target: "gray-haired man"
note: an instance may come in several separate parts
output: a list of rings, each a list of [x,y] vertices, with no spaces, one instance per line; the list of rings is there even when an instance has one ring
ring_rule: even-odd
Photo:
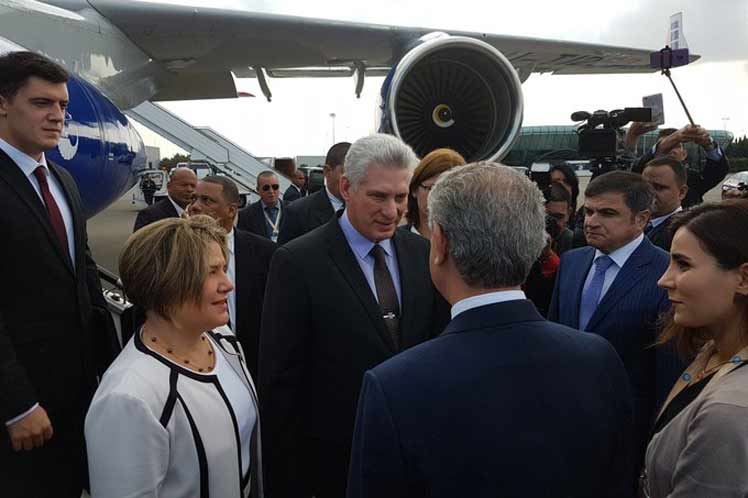
[[[428,242],[415,235],[396,230],[407,204],[409,180],[417,159],[411,148],[390,135],[372,135],[356,141],[347,152],[341,190],[347,208],[322,226],[280,247],[273,257],[266,292],[260,343],[259,374],[263,419],[267,494],[275,497],[292,496],[341,497],[345,491],[352,433],[362,373],[397,353],[430,338],[441,331],[446,321],[446,304],[432,286],[428,271]]]
[[[431,274],[435,285],[452,305],[452,321],[438,338],[400,354],[365,374],[353,443],[348,498],[371,497],[399,498],[475,496],[529,497],[550,496],[621,497],[632,496],[628,483],[628,449],[632,409],[625,372],[612,347],[604,340],[544,320],[519,288],[545,244],[544,201],[540,191],[524,176],[506,167],[488,163],[459,167],[445,174],[431,190],[428,203],[432,231]]]

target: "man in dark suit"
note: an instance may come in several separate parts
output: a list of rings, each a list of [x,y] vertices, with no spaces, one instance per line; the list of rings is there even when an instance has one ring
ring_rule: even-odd
[[[160,220],[172,217],[181,217],[188,205],[192,202],[197,182],[197,177],[194,171],[189,168],[183,167],[179,167],[171,170],[167,187],[167,197],[140,211],[137,215],[133,230],[136,231],[142,227]]]
[[[683,147],[684,143],[692,142],[700,146],[705,158],[703,169],[699,171],[693,170],[688,175],[687,181],[688,189],[685,197],[682,202],[683,207],[687,208],[703,202],[703,196],[722,181],[729,171],[729,162],[721,147],[715,142],[705,129],[699,126],[688,125],[680,129],[670,128],[663,129],[659,132],[657,144],[638,159],[631,171],[641,173],[649,162],[653,159],[667,156],[680,162],[686,161],[688,157],[687,150]],[[637,138],[636,133],[642,133],[648,130],[648,126],[633,122],[626,139],[635,145]]]
[[[267,170],[260,173],[257,177],[257,191],[260,196],[260,200],[240,210],[238,219],[237,228],[244,230],[277,242],[280,230],[284,223],[285,211],[285,204],[279,198],[279,179],[273,171]]]
[[[643,233],[650,216],[653,194],[651,187],[641,175],[622,171],[615,171],[599,176],[589,184],[585,192],[585,217],[584,230],[589,246],[569,251],[562,256],[548,318],[567,326],[599,335],[608,340],[617,351],[628,373],[634,399],[635,431],[637,458],[641,459],[654,412],[682,370],[682,365],[669,350],[652,347],[656,338],[656,323],[659,317],[670,305],[665,291],[657,286],[658,279],[664,274],[669,262],[668,254],[651,244]]]
[[[229,306],[230,326],[235,333],[245,352],[247,366],[256,380],[259,335],[263,302],[268,272],[272,255],[277,247],[274,243],[260,236],[233,228],[241,199],[236,184],[227,177],[210,175],[198,182],[194,201],[189,208],[189,215],[205,214],[213,217],[228,233],[227,242],[229,255],[227,273],[234,284],[234,290],[228,296]]]
[[[667,156],[649,161],[641,174],[650,184],[654,193],[654,199],[652,216],[645,230],[645,235],[655,245],[669,253],[672,240],[672,236],[667,227],[672,216],[683,209],[681,204],[688,192],[687,171],[683,164],[677,160]]]
[[[462,166],[447,172],[431,191],[428,204],[432,224],[431,273],[434,284],[452,305],[452,320],[440,337],[403,352],[366,373],[359,402],[348,487],[348,498],[489,497],[631,497],[629,449],[633,411],[625,371],[613,348],[602,339],[544,320],[519,288],[545,245],[543,196],[524,175],[496,163]]]
[[[305,195],[304,187],[306,182],[306,177],[303,171],[296,169],[292,176],[292,184],[284,191],[283,200],[287,205],[294,201],[304,197]]]
[[[394,137],[382,134],[365,137],[350,146],[340,187],[347,208],[323,226],[280,247],[273,256],[266,293],[260,343],[259,373],[267,495],[275,497],[338,497],[344,496],[357,399],[363,372],[397,353],[437,335],[446,323],[447,305],[431,284],[428,273],[428,241],[413,234],[395,231],[407,204],[409,180],[417,159],[411,148]]]
[[[286,211],[284,221],[278,239],[278,244],[283,244],[312,230],[328,222],[336,212],[345,206],[340,193],[340,178],[343,174],[345,157],[351,145],[348,141],[334,144],[328,151],[323,172],[325,179],[325,187],[294,204]]]
[[[44,152],[56,146],[63,130],[68,96],[66,71],[45,57],[28,52],[15,52],[0,56],[0,236],[3,254],[0,264],[3,281],[0,311],[0,418],[6,429],[0,432],[0,490],[3,497],[14,498],[64,497],[79,498],[86,479],[83,426],[86,411],[100,376],[116,354],[113,325],[103,297],[96,267],[87,245],[86,225],[79,193],[72,177],[67,171],[46,160]]]

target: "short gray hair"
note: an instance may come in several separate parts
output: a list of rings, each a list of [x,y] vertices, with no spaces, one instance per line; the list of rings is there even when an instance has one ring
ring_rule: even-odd
[[[412,172],[418,162],[418,158],[410,147],[399,139],[391,135],[383,134],[372,134],[358,140],[352,144],[345,157],[344,166],[345,176],[350,182],[353,190],[357,190],[362,180],[371,166],[387,167],[397,169],[407,169]]]
[[[443,174],[433,187],[428,198],[429,221],[432,226],[439,225],[448,242],[449,253],[465,283],[472,287],[486,289],[517,286],[524,282],[531,268],[546,244],[544,198],[540,190],[522,173],[500,164],[483,162],[457,167]]]

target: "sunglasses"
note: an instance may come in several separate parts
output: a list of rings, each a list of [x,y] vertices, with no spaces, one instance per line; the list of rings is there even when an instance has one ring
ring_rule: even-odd
[[[279,184],[266,184],[262,186],[261,190],[265,192],[269,191],[271,188],[271,186],[273,190],[279,190]]]

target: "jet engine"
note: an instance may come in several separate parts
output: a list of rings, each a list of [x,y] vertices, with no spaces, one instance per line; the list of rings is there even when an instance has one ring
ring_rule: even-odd
[[[470,162],[485,160],[499,160],[506,155],[520,131],[523,113],[523,101],[520,80],[511,63],[495,48],[480,40],[441,33],[433,33],[421,38],[418,45],[408,51],[388,75],[383,86],[382,123],[379,131],[391,133],[408,143],[420,158],[436,148],[447,147],[459,152]]]

